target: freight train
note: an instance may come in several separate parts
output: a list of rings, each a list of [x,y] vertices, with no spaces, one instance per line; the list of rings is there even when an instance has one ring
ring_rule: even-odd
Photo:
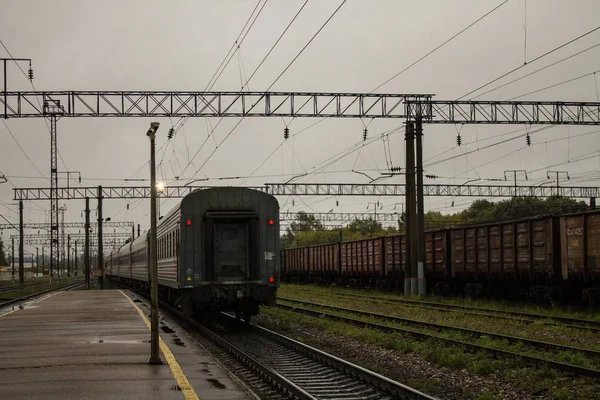
[[[426,275],[428,292],[438,295],[467,295],[473,297],[484,297],[519,299],[531,297],[538,301],[582,300],[597,303],[600,296],[600,209],[555,216],[549,215],[469,226],[444,228],[426,232]],[[283,280],[289,282],[317,283],[342,286],[369,287],[399,291],[403,289],[405,261],[405,235],[389,236],[303,247],[283,250],[281,255]]]
[[[234,311],[248,322],[252,316],[258,314],[260,304],[274,304],[280,278],[279,205],[274,196],[247,188],[223,187],[195,191],[184,197],[181,202],[157,223],[157,262],[159,294],[162,299],[180,307],[184,313],[195,318],[203,318],[217,311]],[[105,274],[112,281],[149,292],[150,282],[148,265],[149,255],[149,232],[112,252],[106,261]]]

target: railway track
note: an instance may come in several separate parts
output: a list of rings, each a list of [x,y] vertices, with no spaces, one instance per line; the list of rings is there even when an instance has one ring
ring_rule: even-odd
[[[329,305],[287,298],[279,296],[278,300],[283,300],[291,303],[302,304],[310,306],[316,306],[334,311],[350,313],[369,317],[373,317],[403,324],[433,329],[440,331],[457,332],[469,335],[475,337],[485,336],[506,341],[510,343],[518,343],[520,342],[532,347],[545,350],[578,352],[584,354],[589,357],[600,359],[600,351],[571,346],[563,345],[502,334],[465,328],[442,324],[406,318],[375,313]]]
[[[318,317],[323,317],[363,327],[389,332],[396,332],[409,335],[421,339],[434,339],[459,346],[475,352],[483,351],[494,356],[508,358],[518,358],[532,366],[547,365],[554,369],[600,380],[600,370],[596,370],[525,354],[495,348],[461,340],[449,338],[437,334],[419,331],[405,327],[395,327],[330,313],[313,309],[286,304],[278,303],[278,307],[292,311]],[[304,301],[285,299],[280,296],[277,301],[283,300],[305,305],[366,316],[378,319],[382,319],[411,324],[429,328],[435,327],[446,330],[466,331],[474,336],[479,335],[496,336],[513,343],[519,341],[523,342],[528,341],[528,345],[540,348],[557,350],[580,351],[591,357],[600,357],[600,352],[543,342],[535,341],[508,336],[476,331],[460,328],[439,325],[422,321],[410,320],[405,318],[393,317],[356,310],[346,309],[339,307],[323,305]]]
[[[73,283],[68,283],[64,285],[46,290],[41,291],[14,299],[4,301],[0,300],[0,309],[23,301],[29,300],[36,297],[56,291],[61,290],[71,290],[80,286],[84,284],[85,282],[81,280]]]
[[[547,324],[564,326],[575,329],[580,329],[592,331],[600,333],[600,321],[582,319],[547,315],[525,312],[512,311],[488,308],[482,308],[476,307],[445,304],[416,300],[389,298],[389,297],[342,293],[333,293],[335,296],[346,297],[360,298],[375,302],[403,304],[416,307],[441,311],[459,312],[471,315],[481,316],[530,323],[541,321]]]
[[[221,322],[218,326],[208,327],[192,320],[170,305],[161,303],[161,309],[167,313],[190,332],[196,333],[195,338],[203,344],[220,362],[224,364],[254,390],[266,398],[314,400],[319,399],[407,399],[432,400],[436,398],[423,393],[368,370],[279,334],[255,325],[237,323],[234,317],[221,313]],[[136,293],[147,298],[145,294]]]
[[[20,285],[0,286],[0,293],[3,293],[12,291],[19,290],[23,287],[27,288],[32,287],[45,286],[51,284],[48,282],[29,282],[31,283],[26,283],[22,286]]]

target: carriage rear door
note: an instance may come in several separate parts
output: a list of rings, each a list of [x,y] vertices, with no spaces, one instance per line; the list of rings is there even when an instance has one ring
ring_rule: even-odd
[[[231,281],[243,281],[248,280],[249,263],[248,256],[248,227],[246,221],[238,222],[216,221],[214,228],[214,263],[215,279],[220,282]]]
[[[255,231],[257,226],[255,213],[250,215],[243,213],[232,213],[228,215],[226,213],[214,214],[211,213],[209,221],[212,226],[212,257],[209,256],[208,265],[213,267],[213,280],[221,283],[230,282],[241,282],[250,280],[254,278],[252,271],[255,269],[255,256],[253,249],[253,245],[257,235]]]

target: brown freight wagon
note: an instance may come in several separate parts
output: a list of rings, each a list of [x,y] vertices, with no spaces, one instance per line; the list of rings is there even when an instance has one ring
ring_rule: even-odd
[[[558,225],[560,248],[560,276],[563,281],[563,288],[570,297],[581,295],[583,300],[597,303],[600,297],[600,209],[557,217],[556,225]]]
[[[285,256],[282,257],[283,263],[282,269],[286,281],[291,282],[302,282],[309,278],[309,253],[308,248],[304,247],[285,250]]]
[[[384,251],[383,238],[379,237],[341,243],[341,284],[346,284],[359,287],[380,285],[384,278]]]
[[[312,277],[312,281],[319,283],[333,283],[338,275],[340,270],[339,261],[339,243],[331,243],[327,244],[319,245],[309,247],[310,273]]]
[[[553,221],[551,216],[539,217],[450,229],[449,238],[450,242],[451,274],[455,291],[464,291],[467,295],[480,296],[485,292],[492,295],[508,290],[517,295],[535,285],[551,286],[554,278],[554,260]]]

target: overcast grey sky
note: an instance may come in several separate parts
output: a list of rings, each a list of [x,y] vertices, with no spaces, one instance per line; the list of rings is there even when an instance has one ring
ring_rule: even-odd
[[[266,0],[188,1],[82,1],[0,0],[0,39],[14,57],[33,58],[36,90],[204,90],[256,6],[260,9]],[[315,119],[247,118],[224,140],[239,119],[224,119],[196,157],[192,159],[218,119],[190,119],[166,145],[167,130],[179,120],[162,119],[157,141],[162,164],[157,176],[169,184],[201,177],[253,176],[248,179],[201,182],[207,184],[255,185],[287,180],[296,173],[311,172],[296,182],[369,182],[365,175],[349,172],[354,169],[375,177],[392,166],[404,167],[403,121],[328,119],[308,129]],[[504,1],[500,0],[348,0],[271,90],[327,92],[369,92]],[[600,2],[596,0],[511,0],[424,60],[376,91],[391,93],[433,93],[439,99],[455,99],[514,68],[600,25]],[[462,183],[474,179],[503,178],[503,170],[526,169],[531,185],[546,182],[546,170],[566,170],[571,178],[569,185],[598,186],[600,163],[600,141],[594,127],[556,127],[532,134],[530,148],[525,143],[525,126],[425,126],[425,173],[444,177],[427,183]],[[63,119],[58,123],[59,170],[82,171],[82,185],[125,186],[124,178],[148,178],[148,147],[145,133],[151,119]],[[0,213],[13,222],[19,221],[12,187],[49,187],[49,131],[43,119],[9,119],[0,124],[0,170],[10,181],[0,185]],[[239,90],[303,4],[304,0],[269,0],[234,56],[212,90]],[[247,85],[250,90],[265,91],[340,4],[342,0],[310,0],[279,44]],[[504,100],[600,70],[600,46],[479,98]],[[373,198],[279,198],[283,210],[364,212]],[[533,100],[598,101],[599,77],[592,75],[521,98]],[[600,29],[470,96],[474,96],[600,43]],[[104,215],[115,220],[130,220],[148,227],[148,201],[106,200]],[[474,198],[426,198],[426,208],[451,213],[466,207]],[[44,222],[49,203],[26,203],[26,221]],[[14,64],[9,66],[9,90],[31,90],[31,86]],[[82,200],[67,202],[66,221],[81,221]],[[322,170],[315,167],[353,145],[355,151]],[[386,212],[404,199],[381,198]],[[369,138],[380,138],[362,146],[363,124],[368,124]],[[283,143],[283,129],[287,123],[293,137]],[[403,183],[402,175],[379,182]],[[456,132],[461,131],[463,146],[456,147]],[[161,207],[164,214],[174,201],[164,201]],[[8,129],[32,162],[27,161]],[[0,46],[0,58],[8,55]],[[396,133],[381,137],[395,128]]]

